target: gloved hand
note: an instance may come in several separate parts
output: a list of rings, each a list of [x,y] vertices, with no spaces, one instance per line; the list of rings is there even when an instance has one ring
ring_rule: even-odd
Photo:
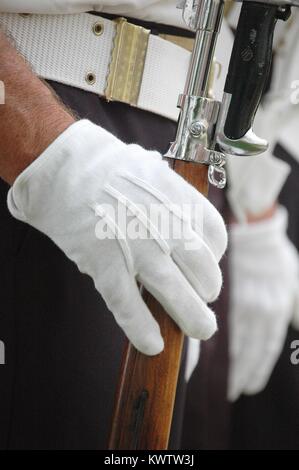
[[[167,163],[162,161],[160,153],[147,151],[136,145],[126,145],[101,128],[87,121],[79,121],[71,126],[50,145],[46,151],[25,170],[16,180],[8,195],[8,207],[13,215],[48,235],[78,266],[80,270],[93,278],[96,288],[103,297],[119,325],[137,349],[149,355],[158,354],[163,348],[163,342],[158,325],[142,299],[136,281],[140,281],[158,300],[186,334],[201,339],[208,339],[217,329],[215,315],[206,304],[218,296],[223,281],[218,263],[227,246],[227,234],[222,218],[213,206],[199,193],[168,167]],[[167,215],[169,238],[165,235],[149,212],[153,209],[155,214]],[[128,210],[124,220],[118,220],[118,213],[123,209]],[[194,217],[199,207],[202,218],[199,224]],[[179,228],[184,232],[176,237]]]
[[[241,394],[254,394],[262,390],[266,385],[283,347],[288,327],[295,312],[299,289],[299,264],[297,251],[287,237],[286,231],[288,218],[286,208],[278,207],[273,218],[261,222],[241,225],[235,224],[230,227],[231,259],[230,271],[231,275],[231,283],[230,332],[230,365],[228,397],[232,401],[236,400]]]

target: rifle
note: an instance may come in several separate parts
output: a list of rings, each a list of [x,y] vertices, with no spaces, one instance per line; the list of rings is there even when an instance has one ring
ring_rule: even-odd
[[[222,21],[224,5],[224,0],[184,0],[181,5],[184,20],[188,28],[196,32],[185,89],[178,101],[178,106],[181,110],[175,139],[165,156],[176,171],[206,196],[208,191],[208,182],[220,188],[224,188],[226,183],[225,163],[227,155],[251,156],[263,153],[268,147],[267,142],[256,135],[252,129],[255,114],[261,99],[270,69],[273,34],[277,19],[287,19],[290,14],[290,5],[299,6],[299,0],[245,1],[242,6],[223,96],[222,103],[209,97],[209,79],[217,39]],[[143,449],[158,450],[167,449],[171,425],[184,338],[182,333],[155,299],[144,290],[143,295],[152,313],[159,323],[166,347],[162,353],[154,357],[145,356],[128,343],[124,352],[108,449],[131,450]]]

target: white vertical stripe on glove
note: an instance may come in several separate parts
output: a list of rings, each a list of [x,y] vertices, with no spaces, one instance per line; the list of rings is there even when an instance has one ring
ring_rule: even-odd
[[[208,339],[217,328],[214,312],[206,305],[218,296],[223,281],[218,263],[226,248],[227,236],[222,218],[213,206],[199,193],[168,167],[159,153],[146,151],[137,145],[126,145],[106,131],[88,121],[79,121],[70,127],[50,145],[48,149],[18,177],[8,195],[8,207],[15,217],[28,223],[49,236],[83,272],[91,275],[97,289],[103,297],[117,322],[137,349],[149,355],[158,354],[163,348],[163,342],[158,325],[142,299],[136,281],[140,281],[156,298],[187,335],[200,339]],[[152,217],[152,208],[155,216],[166,216],[169,234],[165,234],[158,217]],[[120,208],[122,216],[118,217]]]

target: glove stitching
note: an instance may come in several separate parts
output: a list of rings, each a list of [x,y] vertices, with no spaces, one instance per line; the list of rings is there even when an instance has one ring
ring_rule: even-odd
[[[110,229],[113,233],[119,245],[124,256],[128,272],[135,278],[136,274],[134,267],[134,264],[130,248],[126,240],[125,236],[120,229],[115,223],[113,219],[109,216],[103,207],[99,203],[92,208],[95,210],[95,214],[104,219]]]
[[[131,201],[125,196],[121,193],[115,188],[109,184],[106,184],[104,189],[106,193],[107,193],[123,205],[139,220],[149,233],[151,237],[155,240],[162,250],[166,255],[170,255],[171,251],[170,247],[167,242],[163,239],[158,230],[153,224],[146,214]]]
[[[195,294],[200,296],[202,295],[198,293],[198,289],[195,288],[196,284],[198,284],[200,288],[203,292],[205,291],[204,287],[201,281],[192,271],[187,265],[180,255],[174,250],[172,254],[172,256],[173,260],[178,268],[182,273],[185,278],[188,282],[189,286],[197,293]],[[211,297],[211,295],[206,295],[207,299]],[[187,274],[187,278],[185,274],[185,272]]]
[[[120,174],[121,177],[131,182],[145,191],[153,195],[160,203],[164,204],[167,209],[178,218],[183,221],[188,222],[189,220],[179,208],[173,203],[168,199],[166,195],[161,193],[160,191],[144,180],[133,175],[128,172]]]

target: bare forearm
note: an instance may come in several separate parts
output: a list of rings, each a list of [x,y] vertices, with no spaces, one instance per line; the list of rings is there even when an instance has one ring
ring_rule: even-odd
[[[11,185],[16,178],[33,160],[37,158],[47,146],[70,125],[75,121],[72,115],[61,105],[47,85],[40,80],[32,71],[2,32],[0,32],[0,77],[5,87],[5,104],[0,105],[0,177]]]

